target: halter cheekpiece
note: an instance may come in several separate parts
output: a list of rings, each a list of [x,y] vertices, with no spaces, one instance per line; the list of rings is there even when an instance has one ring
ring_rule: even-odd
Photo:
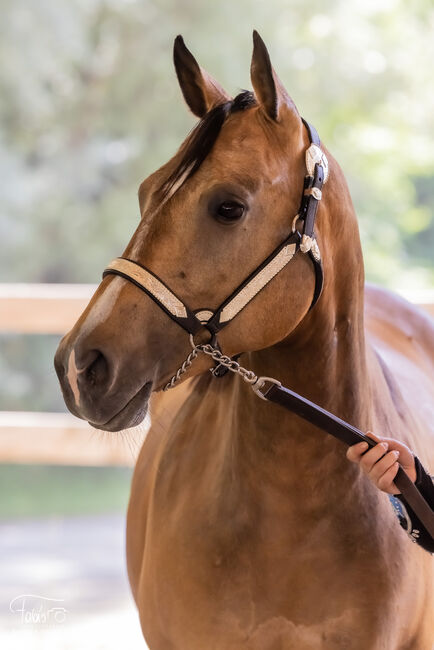
[[[304,179],[304,184],[299,211],[292,221],[292,230],[290,234],[234,291],[216,310],[204,308],[193,311],[154,273],[136,261],[121,257],[114,259],[103,272],[103,277],[110,274],[118,275],[130,281],[143,291],[178,324],[193,337],[203,326],[210,332],[212,343],[217,344],[217,334],[238,315],[241,311],[290,261],[299,250],[309,256],[313,263],[315,275],[315,287],[311,307],[316,303],[321,293],[323,284],[323,274],[320,251],[314,233],[315,220],[319,203],[322,197],[322,188],[328,177],[328,161],[320,146],[320,139],[315,128],[303,119],[311,143],[305,154],[307,173]],[[301,221],[303,225],[301,232],[296,228],[296,221]]]

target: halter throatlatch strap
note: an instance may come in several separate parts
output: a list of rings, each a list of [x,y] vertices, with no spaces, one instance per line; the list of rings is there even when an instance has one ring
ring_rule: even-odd
[[[237,316],[264,287],[286,266],[298,251],[309,255],[313,263],[315,274],[315,286],[311,309],[321,294],[323,283],[323,275],[320,251],[314,235],[314,227],[318,206],[322,196],[322,188],[328,177],[328,161],[320,146],[320,140],[316,129],[303,119],[309,135],[310,145],[306,152],[306,162],[307,174],[304,180],[303,192],[299,211],[293,223],[298,219],[304,223],[300,233],[295,227],[289,237],[274,250],[261,265],[256,268],[215,311],[206,308],[192,310],[158,277],[154,273],[137,262],[124,258],[117,258],[104,270],[103,277],[110,274],[118,275],[133,283],[142,290],[177,323],[193,336],[204,326],[208,329],[215,344],[217,333]]]

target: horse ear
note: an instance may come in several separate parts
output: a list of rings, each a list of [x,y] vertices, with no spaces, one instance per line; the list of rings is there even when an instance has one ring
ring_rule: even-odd
[[[182,36],[178,35],[175,40],[174,45],[174,61],[176,72],[182,92],[187,104],[191,110],[197,117],[201,118],[212,108],[217,105],[230,101],[230,97],[216,81],[199,65],[194,57],[185,45]]]
[[[294,103],[287,93],[279,78],[272,67],[268,51],[262,39],[255,29],[253,32],[253,52],[251,64],[251,79],[255,94],[259,104],[270,118],[277,121],[284,106],[289,107],[292,112],[296,114],[299,120],[299,115]]]

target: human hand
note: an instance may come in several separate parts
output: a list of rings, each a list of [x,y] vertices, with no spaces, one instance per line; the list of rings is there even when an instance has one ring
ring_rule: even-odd
[[[404,444],[394,439],[376,436],[372,432],[368,432],[366,435],[378,443],[380,443],[368,450],[368,443],[362,442],[356,444],[349,447],[346,454],[348,459],[353,462],[358,463],[363,471],[378,488],[383,491],[390,494],[399,494],[399,490],[393,482],[398,470],[398,459],[404,471],[414,483],[416,479],[416,471],[414,457],[409,448]]]

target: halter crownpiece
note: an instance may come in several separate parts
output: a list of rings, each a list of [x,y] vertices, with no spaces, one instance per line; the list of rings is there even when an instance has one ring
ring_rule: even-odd
[[[320,140],[316,129],[303,119],[311,143],[306,152],[306,163],[307,173],[305,177],[302,197],[299,211],[293,220],[292,232],[234,291],[216,310],[205,308],[192,310],[158,277],[150,270],[133,260],[121,257],[112,261],[103,273],[103,277],[110,274],[118,275],[133,283],[144,292],[180,326],[193,336],[203,327],[208,329],[215,344],[218,332],[235,318],[268,283],[287,265],[298,251],[308,254],[313,263],[315,274],[315,287],[311,307],[316,303],[321,293],[323,284],[323,273],[319,248],[314,235],[314,227],[318,205],[322,198],[322,187],[328,178],[328,161],[320,146]],[[301,232],[295,228],[298,220],[304,222]]]

